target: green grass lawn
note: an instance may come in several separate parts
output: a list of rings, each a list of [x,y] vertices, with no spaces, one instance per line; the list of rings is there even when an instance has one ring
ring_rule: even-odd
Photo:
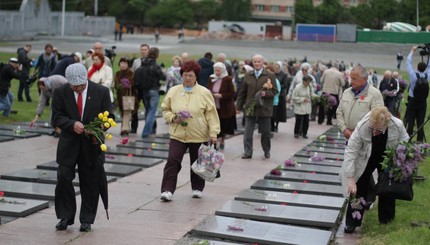
[[[414,184],[414,200],[409,202],[398,200],[396,203],[396,218],[392,223],[385,225],[380,225],[377,216],[377,206],[365,213],[361,236],[359,240],[358,244],[368,245],[389,244],[428,244],[430,240],[430,231],[428,227],[411,227],[411,221],[430,221],[430,196],[428,190],[430,190],[430,179],[422,182],[418,182]],[[17,80],[13,80],[11,90],[15,97],[12,109],[18,112],[17,114],[11,114],[9,118],[0,117],[0,124],[10,123],[20,121],[26,121],[30,122],[34,117],[38,102],[38,94],[36,86],[31,87],[31,95],[34,102],[18,102],[16,97],[19,83]],[[425,176],[430,176],[430,161],[428,157],[425,162],[420,165],[419,174]],[[162,62],[168,67],[170,67],[172,54],[161,54],[158,63]],[[5,62],[16,54],[12,53],[0,53],[0,61]],[[39,120],[48,120],[50,110],[46,108],[44,113]],[[430,138],[430,123],[424,127],[426,135]],[[118,54],[118,57],[127,56],[131,58],[134,54]],[[408,80],[410,79],[405,72],[401,72],[402,76]],[[114,64],[114,72],[118,70],[117,60]],[[404,100],[402,103],[402,115],[405,111]],[[383,73],[383,69],[377,69],[379,74]],[[198,57],[191,57],[196,59]]]

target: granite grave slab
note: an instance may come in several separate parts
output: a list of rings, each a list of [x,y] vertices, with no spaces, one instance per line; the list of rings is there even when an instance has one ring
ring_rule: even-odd
[[[142,142],[129,142],[129,143],[122,145],[124,144],[119,144],[115,146],[118,147],[131,148],[140,149],[148,149],[160,151],[168,151],[169,149],[169,144],[152,143]]]
[[[25,170],[20,170],[4,174],[1,175],[1,179],[19,181],[40,183],[55,184],[57,183],[57,171],[41,169],[23,169]],[[113,182],[117,180],[117,178],[113,176],[107,176],[107,182],[109,183]],[[76,175],[74,180],[73,181],[73,185],[78,186],[79,186],[79,177],[80,176]]]
[[[287,166],[283,165],[282,170],[289,171],[306,172],[310,173],[323,174],[329,174],[333,175],[338,176],[340,170],[340,166],[329,166],[314,164],[307,164],[298,163],[293,166]]]
[[[111,164],[105,163],[104,165],[105,171],[108,176],[112,176],[123,177],[133,174],[142,170],[142,168],[138,166],[131,166],[123,165]],[[51,161],[43,164],[37,165],[37,169],[44,170],[56,170],[58,169],[58,165],[55,161]]]
[[[303,157],[309,157],[309,158],[318,156],[328,160],[339,161],[343,161],[344,159],[344,155],[342,154],[337,154],[321,152],[302,151],[299,151],[295,153],[294,156]]]
[[[155,137],[157,138],[166,139],[170,139],[170,134],[168,133],[165,133],[161,134],[156,134]]]
[[[333,143],[339,144],[346,145],[346,139],[332,138],[333,137],[326,139],[328,140],[322,140],[317,137],[313,142]]]
[[[6,196],[22,198],[38,199],[45,200],[50,200],[50,201],[54,200],[55,190],[55,185],[51,184],[24,182],[17,181],[5,180],[0,179],[0,189],[4,192]],[[75,187],[75,194],[77,195],[80,193],[79,188]]]
[[[26,199],[7,197],[2,197],[3,199],[0,203],[0,215],[18,217],[24,217],[28,215],[44,209],[49,207],[49,202],[47,201],[38,200]]]
[[[283,244],[297,244],[310,245],[329,244],[332,234],[330,231],[311,228],[307,228],[289,225],[278,224],[256,221],[218,216],[209,216],[192,229],[192,233],[207,236],[228,239],[243,242],[274,245]]]
[[[14,137],[6,136],[0,136],[0,142],[3,142],[12,141],[16,139]]]
[[[266,204],[244,201],[231,200],[224,204],[222,208],[216,211],[215,215],[254,220],[261,221],[295,225],[316,227],[326,229],[330,229],[336,227],[336,223],[339,219],[341,213],[340,210],[331,210],[314,208],[283,205]]]
[[[278,180],[290,181],[306,183],[326,184],[335,185],[340,185],[341,183],[338,176],[336,175],[332,175],[313,172],[311,173],[300,172],[296,172],[280,170],[280,172],[279,170],[280,175],[276,175],[269,173],[265,175],[265,179]]]
[[[339,144],[327,142],[322,141],[318,142],[313,141],[315,142],[310,143],[308,146],[320,147],[327,148],[344,149],[346,148],[346,145],[342,144]]]
[[[271,180],[264,179],[258,180],[253,184],[252,183],[251,189],[267,190],[274,191],[279,191],[290,192],[298,195],[301,194],[309,194],[320,195],[335,196],[342,197],[342,187],[337,185],[318,184],[289,181]]]
[[[107,162],[108,163],[119,165],[133,166],[147,168],[161,163],[165,161],[161,159],[142,157],[138,157],[131,155],[132,154],[126,156],[124,155],[114,155],[106,154],[105,157],[105,166]]]
[[[229,245],[240,244],[244,245],[244,243],[227,242],[218,240],[213,240],[212,238],[204,237],[206,238],[201,238],[194,236],[190,236],[188,235],[178,240],[175,244],[176,245]]]
[[[39,133],[45,135],[47,135],[53,132],[55,130],[51,127],[47,127],[41,126],[36,125],[32,127],[29,127],[29,123],[26,124],[28,125],[20,125],[20,128],[26,132]],[[9,125],[0,125],[0,130],[10,130],[12,131],[17,129],[17,125],[13,125],[7,124]]]
[[[25,139],[30,138],[42,136],[40,135],[42,134],[38,133],[26,132],[18,134],[11,130],[0,130],[0,134],[1,136],[5,136],[12,137],[20,139]]]
[[[266,203],[280,205],[298,206],[305,207],[309,207],[321,209],[328,209],[339,210],[343,207],[345,202],[345,198],[341,197],[326,196],[322,195],[301,194],[299,195],[292,193],[273,191],[260,190],[252,189],[248,189],[239,193],[235,198],[235,200],[255,202]]]
[[[167,159],[168,157],[168,152],[164,151],[159,151],[147,150],[131,148],[123,148],[117,147],[119,148],[108,148],[107,153],[107,154],[118,155],[125,155],[127,156],[131,154],[132,156],[143,157],[155,158],[162,159]]]
[[[345,150],[344,149],[332,148],[318,147],[309,145],[307,146],[306,146],[301,150],[306,151],[310,151],[312,153],[317,152],[328,153],[335,154],[339,154],[343,155],[345,152]]]
[[[297,163],[304,164],[320,165],[324,166],[328,166],[341,167],[342,163],[342,161],[335,161],[333,160],[325,159],[321,161],[312,160],[311,158],[299,157],[295,156],[290,159],[296,161]]]
[[[143,142],[150,143],[163,144],[167,144],[171,141],[169,140],[171,139],[159,138],[145,137],[147,138],[142,138],[136,139],[136,142]]]

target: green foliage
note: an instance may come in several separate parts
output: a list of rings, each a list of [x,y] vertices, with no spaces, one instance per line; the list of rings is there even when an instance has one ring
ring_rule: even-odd
[[[161,1],[156,4],[153,8],[149,9],[147,13],[148,17],[148,20],[152,26],[163,27],[172,27],[177,24],[181,24],[185,25],[192,21],[194,17],[194,12],[189,1],[177,0],[164,0],[166,1]]]
[[[191,3],[192,9],[196,9],[200,11],[194,11],[194,19],[198,26],[199,28],[201,24],[217,18],[217,13],[219,8],[219,4],[214,0],[203,0],[199,1],[196,1]]]
[[[317,16],[316,13],[315,8],[313,5],[312,0],[297,0],[295,1],[294,10],[295,8],[294,17],[294,23],[306,23],[310,24],[312,23],[316,23]]]
[[[220,9],[221,14],[221,18],[224,20],[231,21],[246,21],[250,19],[251,15],[251,0],[223,0]]]

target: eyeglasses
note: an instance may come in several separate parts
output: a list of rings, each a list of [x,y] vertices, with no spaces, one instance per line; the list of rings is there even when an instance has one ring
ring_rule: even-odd
[[[373,131],[375,131],[381,134],[384,134],[386,129],[382,129],[384,130],[373,128],[373,127],[369,125],[369,128]]]

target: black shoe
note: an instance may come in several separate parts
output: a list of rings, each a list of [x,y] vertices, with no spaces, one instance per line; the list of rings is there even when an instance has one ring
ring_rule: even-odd
[[[55,132],[54,135],[55,138],[59,138],[60,137],[60,133],[59,132]]]
[[[51,136],[54,136],[55,132],[55,130],[53,131],[47,135]]]
[[[131,129],[130,132],[130,134],[136,134],[137,132],[137,130],[135,129]]]
[[[295,133],[294,138],[299,138],[299,136],[300,135],[296,134]]]
[[[61,221],[56,225],[56,229],[59,230],[66,230],[69,225],[73,225],[74,223],[74,221],[73,220],[65,219],[61,219]]]
[[[357,226],[347,226],[344,228],[344,232],[349,234],[353,233],[356,227]]]
[[[304,140],[305,139],[308,139],[308,136],[307,135],[303,135]]]
[[[264,158],[269,159],[270,157],[270,153],[265,153],[264,156]]]
[[[250,159],[253,157],[251,156],[244,155],[240,158],[243,159]]]
[[[87,223],[82,223],[80,227],[79,231],[83,232],[87,232],[91,231],[91,224]]]
[[[332,122],[327,122],[327,125],[333,125]]]

